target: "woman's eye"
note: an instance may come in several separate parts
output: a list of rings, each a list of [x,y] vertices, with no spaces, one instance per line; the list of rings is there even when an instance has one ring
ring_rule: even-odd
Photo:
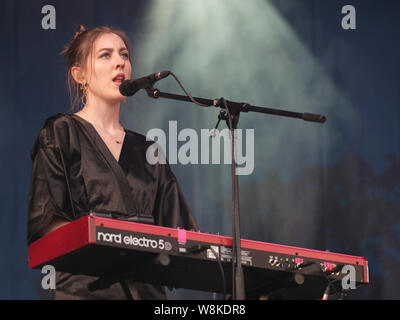
[[[107,58],[111,57],[110,53],[105,53],[101,55],[100,58]],[[121,56],[122,57],[125,59],[129,59],[129,54],[127,53],[122,53]]]

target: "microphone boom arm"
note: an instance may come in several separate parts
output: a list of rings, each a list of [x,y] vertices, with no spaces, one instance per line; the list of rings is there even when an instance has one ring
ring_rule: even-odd
[[[323,123],[326,121],[326,117],[322,115],[310,113],[302,113],[284,110],[275,109],[266,107],[255,106],[245,103],[241,103],[225,100],[231,110],[242,112],[254,112],[294,118],[302,119],[306,121]],[[163,98],[181,101],[194,102],[187,96],[181,95],[162,92],[159,89],[150,88],[146,89],[148,96],[155,99],[159,98]],[[197,102],[199,102],[207,107],[213,106],[218,107],[225,109],[225,105],[221,101],[221,99],[212,99],[193,97]]]

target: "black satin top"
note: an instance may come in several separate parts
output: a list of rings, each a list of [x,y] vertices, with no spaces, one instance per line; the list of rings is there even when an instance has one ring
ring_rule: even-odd
[[[40,237],[56,216],[71,221],[91,212],[107,212],[126,217],[138,215],[152,215],[156,225],[198,230],[197,224],[188,206],[183,197],[177,181],[168,164],[149,164],[146,159],[147,148],[154,143],[142,135],[125,129],[126,134],[118,162],[95,129],[89,122],[75,115],[65,114],[58,114],[47,119],[37,138],[31,153],[31,158],[33,162],[29,198],[27,239],[29,244]],[[66,180],[64,166],[68,175]]]

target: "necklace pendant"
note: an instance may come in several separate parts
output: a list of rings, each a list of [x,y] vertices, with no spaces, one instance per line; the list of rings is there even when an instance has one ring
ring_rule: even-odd
[[[120,141],[116,141],[117,144],[120,144],[122,142]]]

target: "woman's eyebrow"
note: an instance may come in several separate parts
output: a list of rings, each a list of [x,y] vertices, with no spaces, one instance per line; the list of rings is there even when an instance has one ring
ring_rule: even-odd
[[[98,50],[97,53],[101,52],[102,51],[112,51],[115,49],[111,48],[102,48]],[[125,47],[121,47],[119,50],[119,52],[127,50],[125,51],[127,51],[129,50]]]

